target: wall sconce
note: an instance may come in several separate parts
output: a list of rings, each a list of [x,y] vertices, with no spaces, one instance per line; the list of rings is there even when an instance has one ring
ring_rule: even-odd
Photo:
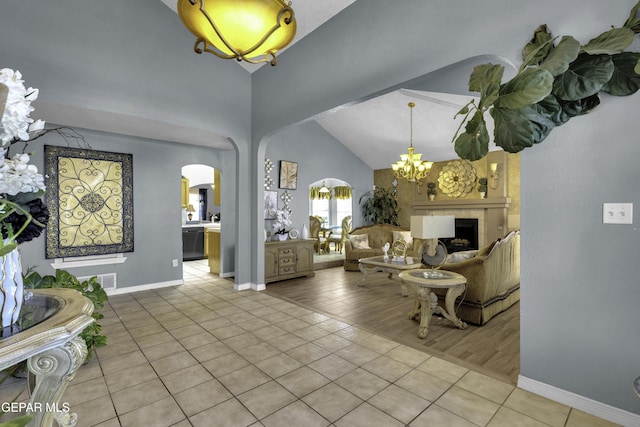
[[[497,172],[498,167],[498,163],[491,163],[490,166],[491,173],[490,176],[490,183],[492,191],[497,189],[497,182],[499,178],[499,174]]]
[[[186,210],[188,213],[188,220],[191,221],[193,216],[194,215],[191,213],[196,211],[193,205],[191,204],[189,204]]]

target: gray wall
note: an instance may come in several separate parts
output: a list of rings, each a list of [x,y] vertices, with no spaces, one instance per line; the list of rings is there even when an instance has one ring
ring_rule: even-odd
[[[38,115],[38,100],[59,106],[56,116],[62,119],[56,123],[67,125],[76,123],[84,117],[84,111],[90,118],[104,117],[99,129],[108,131],[111,126],[118,127],[118,119],[108,116],[111,112],[130,118],[140,118],[148,126],[153,126],[153,121],[180,128],[194,127],[204,133],[226,136],[246,152],[250,133],[251,89],[250,74],[231,61],[217,60],[209,55],[198,55],[193,52],[194,38],[180,23],[176,14],[158,0],[113,0],[108,2],[71,0],[54,2],[26,1],[3,3],[0,12],[0,66],[20,70],[27,85],[41,89],[32,118],[47,118]],[[191,145],[172,144],[141,138],[145,148],[136,150],[136,138],[107,133],[101,134],[98,141],[83,131],[92,146],[102,150],[133,153],[136,173],[149,166],[161,175],[164,165],[201,163],[202,158],[211,158],[224,164],[226,185],[222,196],[229,213],[223,216],[248,222],[247,203],[251,193],[247,189],[250,173],[247,167],[240,169],[237,165],[248,160],[239,158],[232,150],[226,151],[197,148]],[[238,227],[226,227],[222,234],[223,246],[223,271],[233,272],[236,252],[240,252],[243,259],[248,259],[248,247],[236,245]],[[136,209],[136,221],[157,220],[159,228],[148,227],[150,232],[164,234],[166,224],[173,222],[173,214],[165,218],[160,213],[148,212],[138,219],[144,210]],[[174,190],[172,179],[166,190],[158,185],[166,179],[164,174],[157,181],[145,180],[145,186],[136,186],[141,192],[161,196]],[[149,246],[150,249],[167,248],[168,253],[158,259],[180,258],[180,238],[168,236],[162,245]],[[172,280],[177,273],[173,269],[156,271],[158,278],[146,280],[139,277],[123,280],[123,286]],[[144,234],[145,227],[136,225],[136,253],[146,247],[142,242],[152,238]],[[242,281],[250,280],[247,269],[239,273]],[[136,193],[136,204],[150,196]],[[29,149],[37,151],[37,145],[33,144]],[[245,189],[238,192],[239,183]],[[238,193],[245,200],[238,200]]]
[[[637,196],[636,181],[626,176],[636,171],[637,131],[632,117],[608,127],[611,117],[599,109],[576,124],[571,122],[550,140],[523,156],[522,194],[522,284],[523,288],[522,345],[522,374],[534,380],[635,413],[640,413],[640,403],[631,390],[631,380],[640,374],[637,306],[638,285],[632,280],[638,275],[629,257],[637,264],[638,239],[633,229],[599,227],[603,199],[620,195],[612,201],[628,201]],[[500,0],[477,2],[471,0],[426,2],[417,0],[399,3],[382,0],[357,1],[325,25],[280,56],[278,74],[263,68],[253,75],[252,130],[254,143],[277,129],[327,110],[353,102],[464,59],[481,54],[500,54],[519,66],[522,48],[538,25],[547,23],[555,35],[570,34],[584,43],[614,25],[621,26],[636,1],[628,0],[612,3],[599,0],[517,2]],[[637,111],[638,95],[621,101],[629,111]],[[598,138],[588,138],[581,129],[588,124],[590,130],[602,132]],[[572,141],[571,147],[560,147],[558,143]],[[616,254],[602,255],[605,247]],[[610,178],[599,179],[606,170]],[[553,205],[544,205],[547,200],[555,201]],[[619,151],[608,148],[617,144]]]
[[[198,162],[221,169],[222,176],[235,175],[235,163],[229,155],[233,155],[233,151],[217,150],[195,146],[188,146],[160,141],[92,131],[85,129],[78,129],[92,149],[132,154],[133,162],[134,210],[134,252],[124,254],[128,260],[123,264],[74,268],[69,270],[77,276],[83,276],[116,272],[118,288],[143,285],[158,284],[182,279],[181,192],[181,169],[183,165]],[[221,233],[225,265],[223,271],[233,271],[235,241],[231,237],[236,226],[232,208],[235,204],[235,187],[231,182],[223,193],[223,215],[226,219]],[[53,274],[54,269],[49,265],[54,261],[45,259],[45,240],[43,236],[20,246],[24,267],[34,266],[42,274]],[[51,132],[38,140],[44,145],[66,145],[65,140]],[[43,150],[37,150],[31,158],[40,171],[44,170]],[[180,260],[177,268],[172,267],[172,259]]]
[[[192,53],[193,37],[180,25],[174,13],[157,0],[55,1],[26,0],[2,3],[0,17],[0,65],[22,70],[29,85],[41,88],[41,99],[89,109],[110,111],[202,128],[231,138],[236,145],[236,215],[239,224],[251,224],[236,229],[237,254],[243,261],[235,283],[256,284],[263,273],[261,253],[264,141],[287,126],[478,54],[496,54],[520,65],[520,51],[538,25],[546,23],[555,34],[570,34],[584,42],[613,25],[621,25],[636,0],[609,2],[601,0],[540,0],[536,2],[493,0],[428,1],[361,0],[283,53],[276,68],[264,67],[251,76],[235,63]],[[639,301],[634,285],[637,242],[634,228],[599,226],[598,205],[608,196],[628,202],[637,195],[632,178],[637,150],[634,116],[607,127],[617,113],[607,113],[603,106],[579,122],[554,131],[553,138],[523,155],[522,199],[523,375],[631,412],[640,413],[640,404],[631,393],[631,379],[639,374],[640,340],[628,328],[639,323],[630,301]],[[624,100],[616,99],[620,114],[637,110],[638,95]],[[102,148],[128,147],[116,137]],[[149,258],[140,267],[147,268],[154,262]],[[559,143],[574,142],[569,149]],[[170,269],[163,280],[173,277]]]
[[[279,160],[286,160],[298,162],[298,181],[297,190],[289,190],[292,195],[291,206],[294,225],[299,230],[305,222],[308,227],[309,205],[309,185],[314,182],[327,177],[339,179],[348,182],[353,191],[353,224],[362,224],[362,214],[357,202],[360,196],[371,188],[374,171],[328,133],[318,124],[314,121],[308,121],[285,129],[272,137],[267,145],[266,156],[274,162],[275,168],[270,174],[275,183],[271,190],[277,190],[279,197],[284,190],[278,188],[278,182]],[[271,231],[271,221],[265,221],[267,230]],[[279,199],[279,208],[283,202]]]
[[[631,381],[640,374],[640,340],[638,330],[640,323],[640,286],[638,272],[640,237],[640,192],[637,185],[640,181],[638,133],[634,125],[640,100],[637,94],[626,98],[602,97],[602,104],[589,115],[571,120],[568,124],[554,130],[549,139],[533,149],[527,150],[521,155],[521,228],[522,232],[521,345],[521,375],[640,414],[640,401],[632,392]],[[611,225],[602,223],[602,202],[633,202],[636,209],[633,225]]]

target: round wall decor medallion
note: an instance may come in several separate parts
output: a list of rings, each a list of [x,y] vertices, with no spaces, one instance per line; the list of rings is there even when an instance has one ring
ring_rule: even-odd
[[[438,183],[439,181],[439,187],[443,193],[450,197],[457,198],[461,197],[471,192],[475,185],[477,177],[475,169],[468,160],[455,160],[447,163],[442,169],[439,174]]]

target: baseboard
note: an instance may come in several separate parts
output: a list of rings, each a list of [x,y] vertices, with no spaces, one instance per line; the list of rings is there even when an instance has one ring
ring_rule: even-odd
[[[629,412],[585,397],[520,375],[517,386],[522,389],[544,397],[565,405],[575,408],[584,412],[623,426],[640,426],[640,415]]]
[[[219,276],[220,278],[224,278],[235,277],[235,272],[222,272],[224,273],[220,273]]]
[[[109,295],[115,295],[124,294],[141,291],[150,290],[179,285],[183,285],[184,283],[182,279],[175,280],[134,286],[112,289],[106,289],[105,292]]]
[[[251,287],[252,290],[258,291],[262,291],[266,290],[266,285],[264,284],[252,284]]]
[[[251,283],[246,283],[240,284],[234,283],[234,290],[239,291],[250,290],[252,287]]]

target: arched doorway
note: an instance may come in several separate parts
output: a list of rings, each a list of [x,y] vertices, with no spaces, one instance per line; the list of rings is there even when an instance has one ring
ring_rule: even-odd
[[[213,166],[199,164],[184,165],[181,170],[182,178],[182,209],[181,213],[183,258],[183,276],[186,263],[196,262],[200,268],[210,268],[211,272],[220,274],[220,251],[211,251],[210,240],[217,242],[219,247],[221,229],[220,174]],[[214,263],[210,262],[212,257],[216,258]]]

